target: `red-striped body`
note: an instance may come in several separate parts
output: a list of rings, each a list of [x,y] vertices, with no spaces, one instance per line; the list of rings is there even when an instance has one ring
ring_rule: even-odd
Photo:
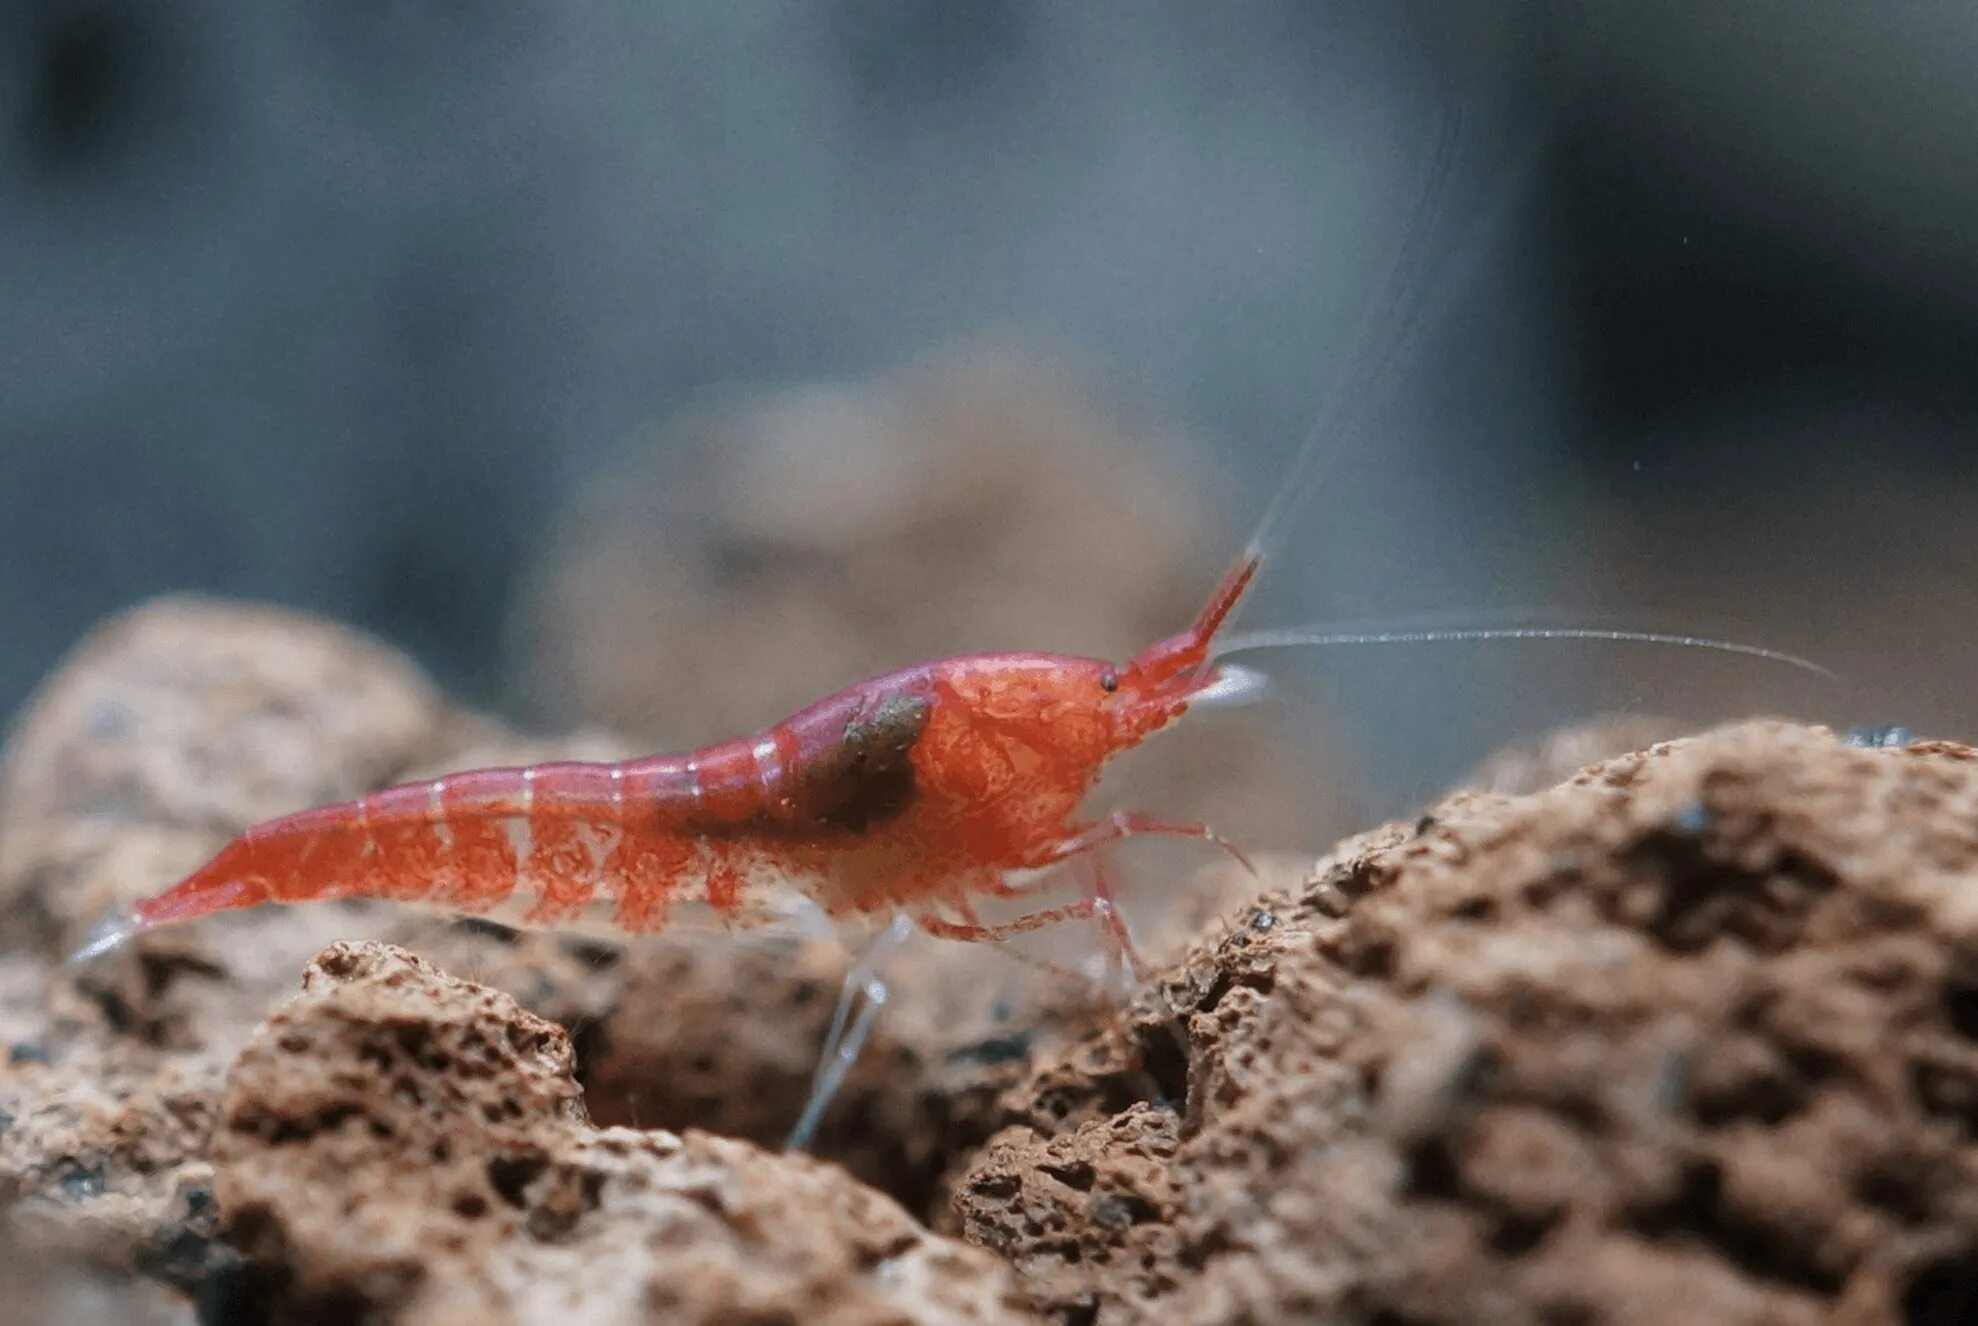
[[[1206,661],[1209,640],[1255,570],[1252,558],[1232,572],[1191,630],[1158,644],[1119,670],[1102,660],[1038,654],[975,655],[922,664],[848,687],[753,737],[717,743],[687,754],[606,764],[568,762],[460,773],[269,821],[246,831],[192,877],[132,909],[123,929],[132,931],[225,909],[346,897],[384,898],[545,927],[586,925],[644,934],[689,918],[738,927],[773,923],[806,898],[834,917],[908,910],[951,932],[968,929],[970,894],[998,890],[1005,872],[1049,863],[1078,850],[1077,806],[1108,759],[1174,719],[1214,677]]]

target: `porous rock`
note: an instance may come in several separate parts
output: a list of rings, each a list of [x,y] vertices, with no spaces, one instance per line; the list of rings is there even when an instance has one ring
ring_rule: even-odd
[[[383,945],[334,945],[311,965],[300,999],[276,1013],[231,1071],[214,1156],[222,1233],[245,1259],[233,1283],[234,1304],[277,1322],[335,1319],[435,1323],[528,1323],[557,1317],[597,1323],[783,1321],[848,1323],[1023,1320],[1007,1270],[989,1255],[928,1233],[893,1203],[826,1164],[708,1135],[593,1128],[581,1103],[569,1038],[504,995],[448,977],[424,961]]]
[[[896,999],[820,1140],[821,1151],[926,1210],[952,1182],[951,1225],[1010,1259],[1035,1305],[1063,1321],[1667,1321],[1961,1321],[1974,1310],[1973,1118],[1978,1116],[1978,805],[1971,752],[1939,743],[1860,750],[1815,730],[1761,723],[1612,759],[1527,798],[1468,794],[1355,840],[1262,899],[1210,924],[1113,1032],[1102,1014],[1083,1040],[1063,1036],[1073,1000],[992,953],[951,946],[903,957]],[[624,950],[346,905],[261,910],[158,931],[88,969],[61,969],[55,959],[106,902],[150,893],[253,818],[427,771],[623,748],[522,742],[447,710],[405,661],[354,634],[284,614],[175,601],[140,610],[90,641],[15,730],[0,793],[0,1262],[55,1270],[46,1252],[69,1249],[202,1297],[277,1313],[385,1303],[396,1313],[490,1312],[477,1269],[497,1221],[522,1222],[493,1265],[546,1285],[570,1274],[556,1243],[521,1227],[571,1211],[593,1256],[638,1278],[652,1257],[639,1223],[584,1209],[586,1174],[606,1193],[657,1192],[703,1163],[801,1210],[883,1199],[686,1126],[774,1142],[796,1115],[844,962],[824,945],[663,942]],[[668,1129],[673,1139],[582,1123],[562,1104],[570,1074],[498,1067],[554,1126],[472,1125],[505,1147],[525,1133],[557,1160],[487,1217],[452,1210],[465,1161],[343,1192],[371,1217],[460,1243],[443,1291],[400,1265],[335,1288],[360,1257],[322,1212],[272,1180],[223,1231],[213,1163],[225,1069],[325,943],[364,934],[398,940],[575,1031],[575,1070],[599,1123]],[[155,1316],[157,1296],[66,1266],[37,1290],[95,1318]],[[409,1076],[418,1111],[483,1104],[450,1063]],[[802,1231],[779,1223],[746,1254],[812,1284]],[[239,1194],[283,1169],[259,1142],[229,1153]],[[384,1176],[383,1151],[342,1153],[339,1131],[298,1175],[334,1155]],[[682,1304],[731,1301],[719,1277],[681,1282]],[[430,1148],[441,1134],[418,1112],[389,1119]],[[1563,746],[1494,786],[1536,786]]]
[[[0,1215],[30,1256],[64,1249],[189,1290],[204,1280],[212,1261],[210,1171],[205,1158],[221,1073],[310,952],[365,923],[347,908],[286,912],[276,909],[148,934],[91,966],[65,969],[59,960],[103,911],[169,884],[251,820],[366,790],[438,738],[449,718],[438,696],[409,661],[357,632],[280,610],[176,598],[136,608],[95,630],[22,711],[0,759],[0,1027],[7,1056],[0,1073]]]
[[[1045,1060],[1004,1102],[1010,1121],[955,1189],[955,1218],[969,1236],[1011,1258],[1039,1306],[1061,1322],[1239,1322],[1330,1319],[1399,1322],[1960,1322],[1978,1316],[1978,764],[1971,749],[1940,743],[1860,750],[1818,730],[1760,722],[1602,762],[1549,791],[1515,799],[1469,793],[1344,845],[1297,886],[1269,894],[1137,1000],[1124,1033]]]

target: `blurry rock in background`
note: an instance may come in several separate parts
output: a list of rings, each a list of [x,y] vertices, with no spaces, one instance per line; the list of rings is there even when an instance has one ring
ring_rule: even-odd
[[[520,621],[529,710],[561,728],[589,720],[681,745],[752,730],[845,682],[947,653],[1028,648],[1123,655],[1187,623],[1236,541],[1213,538],[1202,478],[1175,448],[1137,431],[1045,356],[994,350],[943,355],[874,380],[763,392],[689,414],[600,478],[552,525],[552,546],[534,573]]]
[[[687,415],[594,484],[558,521],[516,614],[517,669],[528,713],[555,729],[596,723],[674,749],[755,731],[845,684],[918,661],[959,653],[1033,649],[1122,659],[1187,625],[1243,540],[1211,511],[1216,483],[1170,435],[1112,403],[1062,355],[983,346],[939,355],[870,381],[765,393]],[[1309,758],[1295,756],[1266,702],[1258,710],[1198,715],[1136,754],[1134,792],[1153,808],[1213,817],[1228,831],[1304,844],[1316,831],[1309,808],[1328,799]]]

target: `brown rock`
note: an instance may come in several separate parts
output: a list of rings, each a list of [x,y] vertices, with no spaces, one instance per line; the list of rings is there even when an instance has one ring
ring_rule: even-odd
[[[350,908],[260,912],[147,935],[104,961],[71,971],[55,961],[105,908],[166,886],[250,820],[371,787],[436,738],[444,718],[440,700],[409,662],[357,633],[291,613],[173,598],[130,611],[94,632],[25,709],[0,760],[0,1012],[7,1039],[0,1079],[0,1190],[14,1234],[34,1250],[70,1250],[190,1289],[210,1270],[211,1193],[206,1153],[221,1073],[273,1001],[289,991],[299,961],[338,933],[363,930]]]
[[[1902,750],[1857,750],[1818,730],[1753,723],[1609,761],[1529,798],[1457,795],[1415,826],[1394,825],[1346,845],[1297,887],[1267,895],[1227,937],[1203,943],[1129,1013],[1129,1033],[1044,1062],[1004,1103],[1011,1122],[956,1188],[955,1211],[967,1234],[1012,1258],[1040,1306],[1060,1320],[1107,1323],[1370,1319],[1413,1322],[1953,1322],[1978,1314],[1978,860],[1978,764],[1968,748],[1924,742]],[[1121,1098],[1126,1064],[1156,1065],[1176,1108]],[[1093,1195],[1138,1194],[1130,1221]]]
[[[640,946],[627,957],[625,975],[609,1010],[580,1029],[586,1098],[599,1121],[635,1126],[703,1127],[772,1147],[782,1145],[805,1099],[843,975],[846,955],[831,942],[741,943],[719,938]],[[996,1095],[1016,1079],[1027,1054],[1050,1036],[1058,988],[993,953],[921,939],[887,966],[895,996],[821,1126],[813,1149],[919,1211],[939,1208],[939,1184],[950,1164],[988,1135]]]
[[[1608,760],[1528,797],[1461,793],[1421,819],[1368,832],[1217,922],[1171,910],[1192,945],[1118,1023],[997,951],[928,944],[901,957],[894,1005],[826,1128],[821,1149],[921,1212],[954,1193],[946,1220],[1013,1261],[1032,1300],[1060,1321],[1196,1321],[1951,1322],[1978,1308],[1978,758],[1961,746],[1856,750],[1814,730],[1759,723]],[[8,1303],[93,1319],[157,1318],[157,1295],[54,1257],[70,1252],[202,1295],[206,1308],[302,1317],[708,1319],[893,1320],[1011,1312],[995,1273],[836,1171],[681,1128],[777,1141],[799,1108],[844,961],[825,944],[669,940],[622,949],[351,906],[269,909],[154,933],[101,964],[68,972],[52,959],[104,903],[154,890],[251,818],[434,768],[626,750],[607,736],[529,745],[446,709],[403,661],[354,635],[275,613],[167,603],[97,637],[21,722],[0,786],[0,1264],[37,1272]],[[311,953],[353,935],[388,936],[517,999],[520,1005],[377,947],[332,948],[302,999],[258,1031]],[[1561,741],[1512,771],[1527,784],[1591,748]],[[1180,895],[1192,905],[1245,892],[1211,871]],[[1160,960],[1159,921],[1130,901],[1145,951]]]
[[[502,995],[451,978],[391,947],[337,945],[312,964],[301,998],[275,1015],[231,1072],[214,1161],[223,1232],[246,1260],[235,1283],[236,1301],[273,1321],[534,1322],[553,1316],[590,1322],[865,1322],[1020,1321],[1009,1276],[990,1256],[928,1234],[895,1205],[824,1164],[706,1135],[592,1128],[582,1110],[568,1037]]]

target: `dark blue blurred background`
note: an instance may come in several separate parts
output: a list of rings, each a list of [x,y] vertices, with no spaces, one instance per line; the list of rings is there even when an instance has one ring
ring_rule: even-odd
[[[1399,396],[1297,522],[1273,609],[1249,622],[1533,604],[1744,635],[1822,655],[1856,679],[1839,697],[1749,667],[1692,681],[1598,683],[1571,707],[1775,707],[1963,732],[1977,614],[1969,571],[1978,305],[1978,10],[1967,3],[1445,7],[1378,4],[736,3],[455,4],[344,0],[12,0],[0,13],[0,713],[8,712],[91,622],[150,593],[191,587],[312,607],[385,633],[473,698],[508,695],[510,608],[559,508],[629,442],[715,388],[866,376],[983,329],[1015,329],[1081,346],[1197,439],[1235,542],[1307,425],[1412,222],[1446,103],[1466,106],[1464,146],[1431,247],[1457,249],[1510,180],[1514,199],[1461,299],[1441,298]],[[1413,720],[1425,747],[1495,737],[1510,713],[1553,719],[1563,677],[1604,667],[1490,650],[1335,669],[1315,701],[1360,713],[1363,740]]]

